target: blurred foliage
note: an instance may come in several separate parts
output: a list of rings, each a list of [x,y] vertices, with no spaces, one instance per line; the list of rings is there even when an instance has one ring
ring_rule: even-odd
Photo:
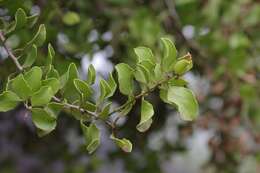
[[[51,135],[39,140],[32,126],[31,121],[22,107],[0,116],[0,172],[73,172],[77,173],[86,172],[152,172],[225,173],[255,173],[260,172],[260,109],[259,105],[260,101],[260,36],[259,32],[260,20],[260,2],[252,0],[163,0],[159,1],[151,0],[97,0],[93,1],[79,0],[56,1],[46,0],[0,0],[0,14],[1,20],[10,21],[18,8],[24,8],[28,14],[40,14],[37,24],[44,23],[48,32],[46,41],[52,43],[56,51],[55,65],[60,73],[65,72],[70,62],[75,62],[82,72],[82,77],[86,77],[84,63],[91,62],[98,67],[101,74],[105,72],[104,64],[99,64],[97,60],[99,56],[105,54],[102,60],[108,63],[106,67],[109,69],[109,63],[116,64],[120,62],[134,64],[136,60],[133,49],[138,45],[148,46],[152,48],[158,47],[158,39],[162,36],[172,36],[181,55],[188,51],[192,54],[195,68],[186,77],[198,98],[200,106],[200,116],[198,121],[194,123],[184,123],[177,118],[176,113],[160,102],[156,94],[150,97],[154,106],[155,116],[154,123],[148,133],[140,134],[133,130],[138,122],[138,112],[140,108],[132,111],[127,122],[121,130],[122,135],[127,134],[136,145],[132,154],[126,155],[112,146],[104,136],[103,142],[107,143],[104,147],[100,148],[96,154],[90,156],[85,153],[77,124],[66,116],[62,116],[57,130]],[[16,70],[10,59],[6,59],[6,54],[0,53],[0,83],[3,87],[7,75]],[[15,49],[29,41],[33,33],[29,30],[22,30],[6,42]],[[37,52],[40,57],[37,63],[41,64],[47,55],[47,45]],[[119,103],[123,103],[123,99],[117,94],[114,99]],[[154,52],[157,57],[162,52]]]

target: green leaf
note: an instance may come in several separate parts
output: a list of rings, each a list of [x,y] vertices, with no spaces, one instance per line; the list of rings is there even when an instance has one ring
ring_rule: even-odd
[[[177,78],[173,78],[169,80],[168,83],[170,86],[183,86],[183,87],[187,85],[189,83],[183,79],[179,78],[175,79]]]
[[[40,67],[34,66],[34,67],[29,70],[29,71],[25,73],[24,78],[29,85],[33,92],[38,91],[41,86],[42,71]]]
[[[137,128],[138,131],[143,132],[144,132],[149,129],[153,121],[152,118],[154,114],[154,112],[152,104],[147,101],[143,99],[142,101],[141,108],[141,119],[139,123],[136,128]]]
[[[109,97],[113,96],[117,88],[117,85],[112,74],[113,73],[110,73],[109,78],[107,82],[111,90],[108,96]]]
[[[98,128],[97,128],[95,124],[92,123],[89,127],[87,126],[81,121],[81,128],[83,132],[85,140],[85,143],[87,151],[91,154],[92,153],[96,150],[100,143],[100,132]]]
[[[68,12],[64,15],[62,19],[65,24],[71,26],[79,23],[80,21],[80,17],[77,13],[70,11]]]
[[[42,86],[39,91],[36,92],[31,98],[31,102],[32,106],[40,106],[45,105],[49,103],[53,95],[53,91],[52,91],[51,87],[47,86]]]
[[[49,133],[53,130],[55,129],[56,125],[56,118],[52,116],[45,110],[41,108],[33,108],[32,110],[31,108],[32,116],[32,120],[36,127],[41,130],[46,132],[45,134]]]
[[[153,61],[151,62],[155,63],[155,58],[150,48],[144,47],[138,47],[134,49],[135,54],[138,56],[138,62],[145,61],[143,60]]]
[[[111,135],[110,138],[115,142],[117,146],[121,148],[124,152],[128,152],[128,153],[132,151],[132,144],[129,140],[125,138],[121,139],[117,138],[113,135]]]
[[[24,61],[23,66],[24,68],[31,67],[34,63],[37,57],[37,49],[36,45],[33,45],[30,51],[26,57],[25,62]]]
[[[123,104],[120,108],[123,108],[121,109],[120,109],[119,114],[120,112],[120,116],[124,116],[128,114],[132,109],[135,104],[136,100],[135,100],[134,96],[129,96],[127,101],[125,101],[127,102]]]
[[[104,107],[102,111],[99,115],[100,118],[104,120],[106,120],[108,117],[110,110],[110,109],[112,102],[108,102]]]
[[[49,78],[47,79],[42,81],[42,86],[47,86],[51,88],[52,90],[52,94],[54,95],[59,91],[60,87],[61,87],[60,82],[58,79],[54,78]]]
[[[89,85],[91,85],[95,83],[96,76],[96,72],[94,67],[91,63],[88,68],[87,79],[88,80],[86,80]]]
[[[39,17],[39,15],[31,15],[33,16],[28,16],[27,19],[27,26],[30,28],[34,26],[37,21]]]
[[[125,95],[132,95],[133,93],[133,83],[134,71],[129,65],[122,63],[119,64],[115,66],[117,72],[119,85],[120,92]]]
[[[63,109],[64,105],[61,103],[53,102],[49,102],[51,103],[48,103],[46,107],[44,109],[48,112],[50,116],[54,117],[56,120],[58,116],[62,109]]]
[[[12,91],[16,93],[22,100],[26,100],[28,98],[33,94],[32,90],[24,78],[25,77],[21,74],[19,75],[12,80],[11,85]]]
[[[162,101],[168,104],[172,104],[168,99],[168,88],[166,89],[160,89],[160,97]]]
[[[183,87],[173,86],[171,86],[168,90],[167,96],[169,101],[177,105],[177,108],[180,113],[182,119],[185,120],[190,121],[195,119],[198,115],[198,104],[196,99],[194,95],[191,90]]]
[[[83,99],[84,103],[87,99],[88,98],[92,95],[93,91],[91,87],[84,81],[79,79],[74,79],[74,84],[79,94],[83,97]]]
[[[33,44],[35,44],[37,47],[42,46],[46,39],[46,29],[44,24],[41,24],[39,27],[39,28],[37,32],[31,41],[27,43],[27,46],[29,46]]]
[[[111,90],[111,89],[108,83],[103,79],[101,79],[100,82],[100,93],[99,100],[102,101],[107,98],[108,98],[109,94],[110,96]]]
[[[21,100],[16,94],[10,91],[6,91],[1,94],[0,95],[0,112],[4,112],[14,109],[18,104]]]
[[[193,66],[192,59],[191,55],[188,52],[188,54],[178,60],[174,66],[174,68],[173,69],[176,74],[181,75],[185,73],[190,70]]]
[[[77,100],[78,100],[79,96],[78,98],[78,92],[74,84],[74,80],[78,78],[78,73],[77,66],[73,63],[72,62],[69,66],[68,70],[65,76],[65,84],[63,92],[64,98],[66,98],[69,102],[73,102]]]
[[[60,76],[59,75],[58,71],[55,69],[53,65],[50,65],[50,67],[46,75],[47,78],[54,78],[59,79]]]
[[[176,62],[177,52],[176,48],[172,41],[168,38],[161,38],[162,44],[163,42],[164,52],[164,56],[162,60],[162,68],[164,72],[167,72],[172,70],[175,63]]]
[[[154,80],[157,81],[162,80],[164,76],[163,75],[162,71],[161,70],[161,63],[160,65],[159,63],[155,65],[154,72]]]
[[[55,56],[55,51],[51,44],[49,42],[48,47],[48,54],[45,65],[47,66],[52,64],[54,56]]]
[[[14,23],[11,23],[11,25],[7,32],[8,33],[10,33],[16,30],[20,29],[26,25],[27,21],[26,13],[25,13],[23,9],[19,8],[16,12],[15,15],[15,19]]]
[[[137,64],[136,70],[134,74],[136,80],[142,83],[146,84],[148,83],[150,78],[150,74],[147,68],[144,66],[140,64]]]
[[[27,20],[25,11],[23,9],[19,8],[16,12],[15,17],[16,24],[14,25],[16,26],[15,29],[19,29],[21,28],[26,24]]]
[[[83,108],[91,112],[95,112],[97,108],[98,107],[94,104],[88,101],[86,101],[83,105],[82,103],[82,108]]]

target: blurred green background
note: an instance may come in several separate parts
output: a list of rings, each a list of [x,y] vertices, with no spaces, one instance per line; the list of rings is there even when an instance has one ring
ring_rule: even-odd
[[[175,110],[160,102],[157,93],[151,96],[156,114],[153,125],[148,132],[141,134],[136,131],[135,127],[139,120],[138,115],[139,107],[137,106],[126,119],[121,121],[121,133],[132,141],[134,146],[132,153],[128,154],[122,152],[108,139],[109,133],[106,128],[100,125],[102,133],[101,147],[92,155],[87,154],[83,145],[83,138],[80,131],[78,122],[64,113],[60,115],[57,129],[49,135],[43,138],[38,138],[30,117],[23,106],[7,113],[0,113],[0,173],[26,173],[30,172],[47,173],[140,173],[260,173],[260,167],[260,29],[260,1],[254,0],[94,0],[0,0],[0,19],[7,21],[13,20],[16,9],[22,8],[29,14],[39,14],[38,24],[45,23],[47,31],[47,42],[52,43],[57,53],[55,60],[55,66],[61,73],[65,71],[70,62],[75,62],[78,66],[82,78],[86,78],[87,66],[92,63],[101,76],[107,76],[115,64],[120,62],[133,63],[135,59],[133,48],[140,46],[150,46],[156,55],[160,54],[161,48],[158,40],[163,36],[168,36],[173,39],[181,56],[188,52],[192,54],[195,68],[184,77],[189,81],[189,87],[193,89],[199,101],[200,107],[200,114],[198,120],[189,123],[181,121]],[[0,45],[0,83],[1,89],[9,74],[15,71],[15,67]],[[22,30],[8,39],[7,43],[14,49],[29,41],[37,27],[30,30]],[[40,51],[40,57],[37,63],[41,64],[47,54],[47,43]],[[118,93],[114,100],[116,105],[124,102]]]

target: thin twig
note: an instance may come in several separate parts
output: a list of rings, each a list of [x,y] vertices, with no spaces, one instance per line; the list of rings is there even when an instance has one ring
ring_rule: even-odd
[[[6,40],[4,35],[2,31],[0,31],[0,39],[2,43],[4,48],[11,59],[12,59],[16,66],[19,71],[23,71],[23,68],[19,62],[16,56],[13,54],[11,49],[7,47],[6,43],[5,42]]]

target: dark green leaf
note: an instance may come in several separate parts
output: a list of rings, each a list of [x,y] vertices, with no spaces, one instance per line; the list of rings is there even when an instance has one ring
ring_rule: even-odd
[[[24,68],[28,67],[31,67],[34,63],[37,57],[37,49],[36,45],[33,45],[31,49],[26,57],[24,64],[23,62],[23,66]]]

